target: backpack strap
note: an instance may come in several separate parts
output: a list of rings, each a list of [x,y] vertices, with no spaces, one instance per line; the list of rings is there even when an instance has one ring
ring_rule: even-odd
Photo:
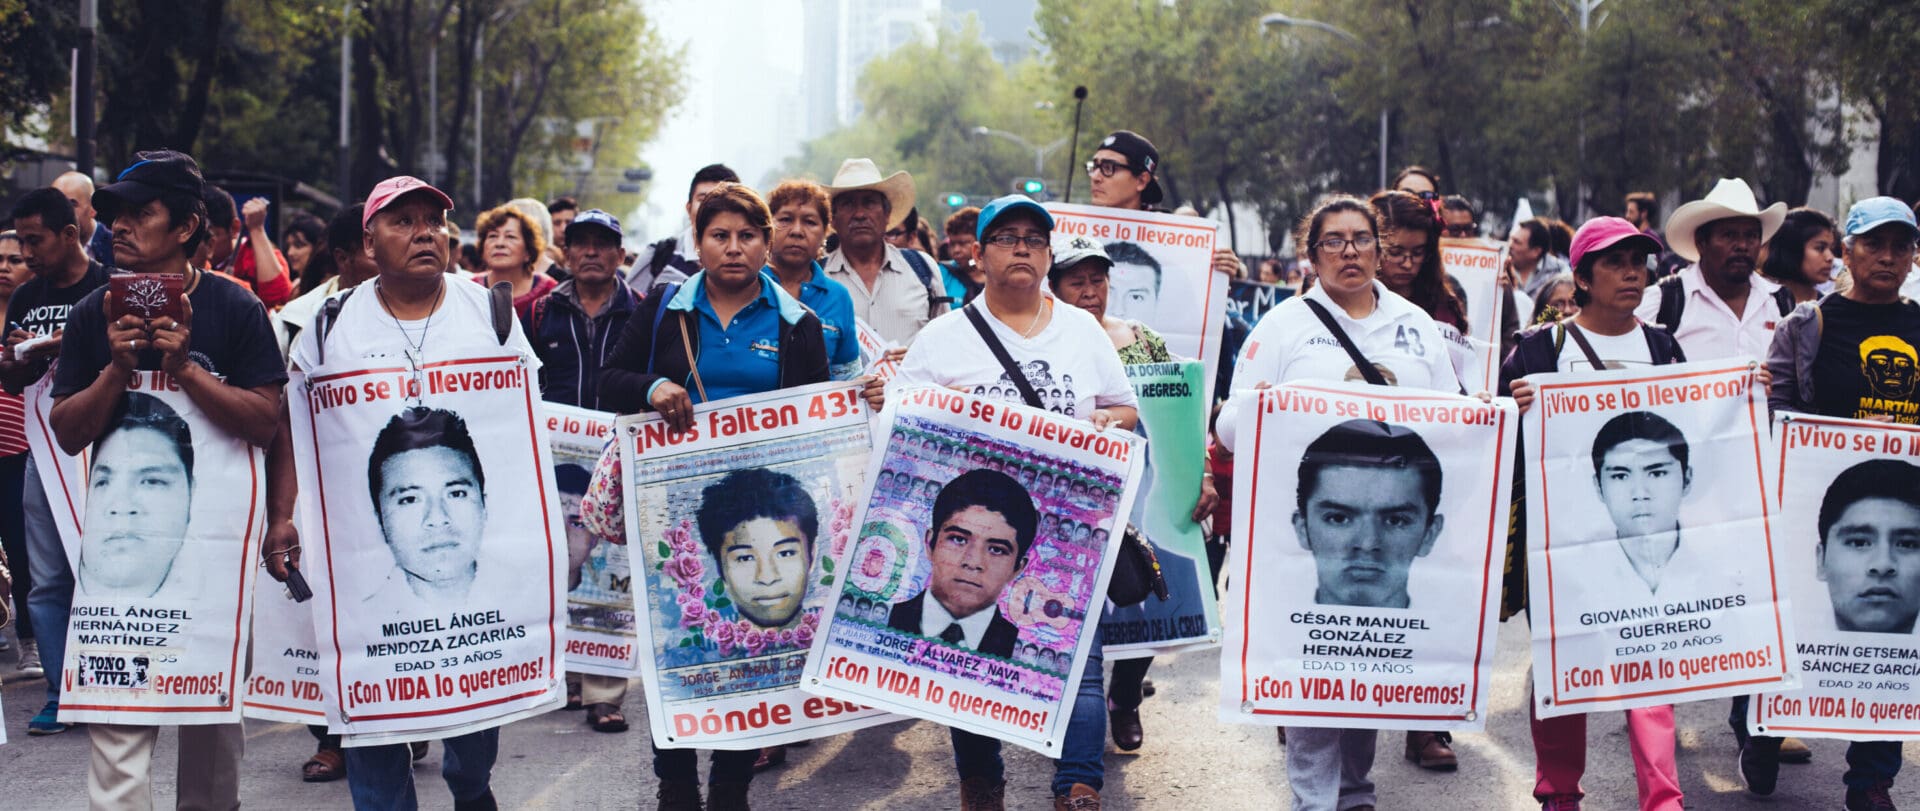
[[[492,323],[499,344],[504,346],[510,336],[512,324],[515,315],[511,282],[502,281],[490,287],[490,307]]]
[[[316,320],[317,334],[317,359],[319,364],[324,365],[326,340],[337,322],[346,301],[357,288],[349,287],[344,292],[325,301]]]
[[[908,264],[927,291],[929,317],[933,316],[936,308],[943,304],[951,306],[953,299],[947,295],[943,283],[937,287],[932,269],[918,250],[905,249],[900,251]]]
[[[1783,286],[1774,291],[1772,295],[1781,316],[1788,316],[1797,304],[1791,291]]]
[[[1657,284],[1662,296],[1654,322],[1670,334],[1676,334],[1686,303],[1686,294],[1682,277],[1677,274],[1661,279]]]
[[[1332,334],[1351,358],[1356,368],[1370,385],[1390,385],[1380,371],[1363,355],[1344,330],[1327,310],[1318,302],[1311,299],[1302,299],[1308,307]]]
[[[662,269],[666,267],[674,256],[677,249],[677,238],[669,237],[653,244],[653,251],[649,263],[649,270],[653,278],[657,278]]]

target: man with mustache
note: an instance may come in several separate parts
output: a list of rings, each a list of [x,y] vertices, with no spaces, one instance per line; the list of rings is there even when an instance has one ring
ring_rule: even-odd
[[[1372,420],[1349,420],[1326,431],[1307,446],[1298,473],[1297,510],[1291,521],[1298,541],[1313,557],[1317,573],[1316,604],[1389,608],[1410,608],[1408,581],[1413,561],[1430,553],[1445,521],[1437,512],[1442,482],[1440,463],[1425,442],[1409,428]]]
[[[917,250],[896,248],[885,241],[886,230],[903,224],[915,203],[913,179],[904,171],[883,177],[871,159],[859,158],[845,161],[829,185],[832,231],[839,236],[839,245],[822,263],[827,277],[844,285],[852,300],[854,314],[890,342],[905,347],[931,319],[950,309],[943,274],[936,262]]]
[[[1675,337],[1691,361],[1733,358],[1764,360],[1775,328],[1794,307],[1792,293],[1757,273],[1761,245],[1769,241],[1785,219],[1786,204],[1777,202],[1762,210],[1746,181],[1722,178],[1705,198],[1679,206],[1667,220],[1665,231],[1671,251],[1694,264],[1649,288],[1635,314],[1645,323],[1659,325]]]

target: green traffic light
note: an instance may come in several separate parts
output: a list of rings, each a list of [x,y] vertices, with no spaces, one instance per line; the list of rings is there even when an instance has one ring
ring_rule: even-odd
[[[1029,195],[1037,195],[1045,190],[1045,186],[1044,182],[1038,179],[1028,179],[1022,183],[1022,188],[1025,193]]]
[[[964,206],[966,202],[966,198],[963,194],[951,193],[945,196],[944,201],[946,206],[950,208],[959,208]]]

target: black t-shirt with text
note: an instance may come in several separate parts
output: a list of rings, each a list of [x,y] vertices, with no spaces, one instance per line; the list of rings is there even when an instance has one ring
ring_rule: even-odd
[[[106,285],[111,269],[90,259],[87,270],[77,282],[64,288],[54,286],[42,277],[32,278],[16,290],[9,303],[5,316],[9,324],[16,324],[37,336],[51,335],[66,327],[71,306],[93,291]],[[46,361],[33,371],[35,379],[45,374]]]
[[[287,378],[277,343],[262,303],[251,291],[218,275],[203,272],[188,297],[192,310],[189,358],[234,387],[250,388],[286,382]],[[69,317],[60,359],[54,374],[53,397],[65,397],[85,389],[112,360],[107,341],[103,286],[75,304]],[[161,357],[157,350],[142,352],[138,369],[159,370]]]
[[[1889,417],[1901,424],[1920,424],[1920,349],[1920,304],[1905,300],[1887,304],[1865,304],[1832,294],[1821,301],[1822,339],[1813,365],[1814,407],[1822,415],[1851,418]]]

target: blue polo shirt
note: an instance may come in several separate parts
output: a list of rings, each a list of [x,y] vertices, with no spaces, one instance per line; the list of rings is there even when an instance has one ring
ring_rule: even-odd
[[[771,275],[763,270],[761,294],[737,313],[729,324],[722,327],[705,291],[705,272],[697,273],[681,286],[667,306],[669,310],[696,312],[699,328],[698,369],[709,401],[774,390],[779,386],[780,359],[779,330],[782,319],[796,324],[806,313],[801,303],[788,295]],[[698,390],[687,380],[690,398],[702,403]]]
[[[812,310],[821,322],[832,380],[849,380],[858,376],[862,370],[860,362],[860,352],[853,305],[850,294],[842,284],[826,276],[818,261],[812,263],[812,277],[800,285],[800,302]],[[777,279],[777,274],[769,268],[765,273]]]

